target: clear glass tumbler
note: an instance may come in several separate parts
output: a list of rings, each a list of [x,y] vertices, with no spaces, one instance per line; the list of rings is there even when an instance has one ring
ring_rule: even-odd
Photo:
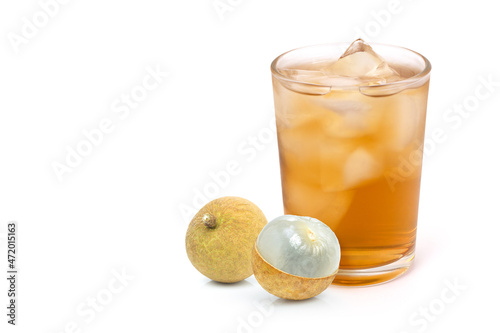
[[[349,45],[340,43],[304,47],[284,53],[274,60],[271,65],[279,148],[284,210],[288,214],[314,217],[329,225],[338,237],[341,247],[340,270],[333,284],[352,285],[368,285],[388,281],[405,272],[413,260],[415,247],[426,110],[431,65],[425,57],[409,49],[381,44],[370,44],[381,58],[401,75],[398,79],[366,83],[349,78],[329,77],[324,70],[339,58]]]

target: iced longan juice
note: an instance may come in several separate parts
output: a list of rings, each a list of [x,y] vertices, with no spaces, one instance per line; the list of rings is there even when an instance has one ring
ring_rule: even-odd
[[[430,64],[426,58],[408,49],[384,45],[367,45],[360,39],[349,45],[329,44],[296,49],[280,56],[272,64],[273,82],[280,160],[284,208],[286,214],[309,216],[319,219],[331,227],[338,237],[341,247],[340,271],[333,283],[352,285],[375,284],[390,280],[406,271],[413,259],[415,246],[425,120],[430,71]]]

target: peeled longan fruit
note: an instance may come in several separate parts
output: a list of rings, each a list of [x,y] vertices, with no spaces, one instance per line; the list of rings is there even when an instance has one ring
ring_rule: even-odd
[[[271,294],[285,299],[300,300],[313,297],[324,291],[332,282],[338,271],[340,259],[340,246],[337,238],[333,231],[322,222],[314,218],[289,215],[284,215],[269,222],[260,233],[253,248],[252,261],[254,275],[261,286]]]

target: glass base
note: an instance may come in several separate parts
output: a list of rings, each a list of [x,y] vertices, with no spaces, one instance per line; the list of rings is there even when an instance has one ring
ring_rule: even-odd
[[[404,273],[410,266],[414,258],[414,250],[412,252],[399,259],[396,261],[386,265],[365,269],[340,269],[332,283],[333,285],[352,286],[362,286],[375,285],[391,281]]]

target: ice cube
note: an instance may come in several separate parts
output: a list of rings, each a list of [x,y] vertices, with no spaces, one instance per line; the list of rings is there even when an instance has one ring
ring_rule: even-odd
[[[373,49],[360,38],[352,43],[340,58],[333,64],[323,69],[323,71],[326,75],[331,77],[340,76],[355,78],[361,81],[360,83],[371,85],[383,84],[389,82],[396,81],[400,79],[398,72],[394,69],[377,54],[373,50]]]
[[[303,82],[307,82],[321,84],[325,80],[329,77],[324,73],[320,71],[313,70],[299,69],[284,69],[279,71],[288,78],[294,80]]]
[[[313,184],[296,177],[289,176],[283,184],[285,196],[285,209],[288,214],[303,216],[310,216],[318,219],[330,226],[332,228],[336,227],[348,210],[353,199],[354,191],[342,191],[336,192],[332,191],[328,192]]]
[[[419,133],[423,132],[425,113],[421,110],[425,110],[425,106],[420,105],[418,99],[411,95],[401,94],[390,96],[390,107],[387,108],[386,113],[387,122],[384,125],[384,129],[380,132],[385,138],[385,145],[393,151],[402,151],[413,144],[419,137]]]
[[[367,73],[364,77],[372,79],[379,79],[377,80],[370,80],[371,85],[377,84],[381,84],[398,81],[402,79],[396,71],[386,62],[382,62],[374,69]]]
[[[373,50],[371,46],[364,42],[364,40],[360,38],[359,38],[353,42],[346,50],[340,58],[346,57],[353,54],[360,52],[365,52],[374,55],[375,57],[379,57]]]
[[[329,93],[331,84],[328,83],[329,78],[326,74],[321,71],[314,70],[298,69],[284,69],[279,72],[290,80],[281,80],[279,83],[288,89],[302,94],[313,95],[323,95]]]
[[[295,69],[286,69],[281,71],[281,73],[291,80],[297,81],[302,83],[319,85],[328,87],[333,86],[337,87],[342,86],[349,86],[358,85],[361,83],[359,79],[345,76],[335,75],[328,75],[321,71],[317,70]],[[325,92],[329,92],[330,90],[326,90],[319,87],[305,87],[306,91],[297,91],[297,88],[291,90],[299,92],[308,94],[321,95],[325,94]]]
[[[319,167],[319,172],[321,188],[324,192],[341,191],[346,189],[344,182],[344,167],[350,155],[355,150],[353,140],[347,139],[347,140],[331,138],[325,138],[320,146]]]
[[[353,138],[368,135],[378,130],[381,119],[381,112],[364,101],[360,99],[359,93],[345,92],[339,92],[334,94],[322,96],[315,99],[315,103],[337,115],[337,117],[327,117],[323,123],[327,135],[334,137],[347,138]]]
[[[365,77],[368,73],[376,71],[377,67],[383,62],[375,55],[371,54],[367,52],[358,52],[351,55],[341,58],[323,71],[329,75],[336,75],[356,78]]]
[[[370,122],[369,115],[370,107],[363,103],[357,102],[358,101],[338,100],[333,99],[328,102],[328,109],[340,114],[341,116],[337,121],[333,121],[325,125],[328,134],[335,137],[348,138],[352,138],[367,135],[370,131]]]
[[[381,162],[377,160],[377,158],[365,148],[358,148],[349,156],[344,166],[343,175],[345,188],[352,188],[360,185],[366,182],[380,177],[382,173],[382,169]]]

